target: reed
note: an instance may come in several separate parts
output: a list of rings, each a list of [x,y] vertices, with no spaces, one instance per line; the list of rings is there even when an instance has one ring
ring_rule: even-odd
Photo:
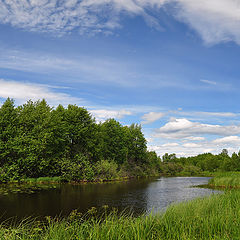
[[[240,188],[240,172],[224,172],[226,173],[221,173],[215,174],[214,178],[212,178],[209,182],[209,186],[213,187],[228,188]]]

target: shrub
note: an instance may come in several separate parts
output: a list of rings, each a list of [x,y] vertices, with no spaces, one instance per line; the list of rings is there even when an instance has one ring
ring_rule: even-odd
[[[93,180],[94,172],[93,166],[92,165],[87,157],[82,154],[77,154],[73,160],[67,159],[62,160],[61,169],[63,179],[68,180]]]
[[[96,172],[97,178],[104,179],[113,179],[117,177],[118,176],[117,171],[118,165],[114,161],[102,160],[98,162],[97,161],[95,170]]]

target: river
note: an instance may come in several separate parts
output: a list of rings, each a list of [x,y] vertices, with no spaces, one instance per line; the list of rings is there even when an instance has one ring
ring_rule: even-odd
[[[45,216],[67,216],[72,210],[77,209],[83,213],[92,207],[100,208],[104,205],[108,205],[110,208],[114,207],[120,210],[129,209],[135,214],[148,213],[152,211],[163,211],[170,203],[190,200],[197,197],[201,197],[215,193],[219,193],[219,191],[208,189],[194,187],[192,186],[206,184],[210,178],[204,177],[162,177],[157,179],[131,180],[132,181],[97,184],[81,184],[77,185],[65,184],[56,185],[55,188],[35,191],[30,194],[21,192],[17,193],[0,194],[0,216],[2,221],[15,216],[20,219],[30,216],[34,217]]]

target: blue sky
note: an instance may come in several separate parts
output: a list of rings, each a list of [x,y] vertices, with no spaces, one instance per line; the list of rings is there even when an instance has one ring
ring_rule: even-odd
[[[240,139],[240,113],[239,109],[240,71],[240,2],[234,0],[83,0],[0,0],[0,100],[2,104],[7,97],[14,98],[16,105],[21,104],[30,99],[35,100],[45,98],[53,107],[60,103],[66,106],[70,103],[86,107],[99,122],[114,117],[123,124],[140,123],[148,143],[149,150],[155,150],[160,156],[166,152],[175,153],[179,156],[187,156],[207,152],[218,153],[225,147],[231,152],[239,151]]]

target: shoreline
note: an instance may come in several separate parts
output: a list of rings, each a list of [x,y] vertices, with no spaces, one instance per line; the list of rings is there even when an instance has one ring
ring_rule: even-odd
[[[144,240],[155,239],[184,240],[197,239],[201,240],[218,239],[239,239],[240,231],[239,227],[240,221],[240,212],[239,208],[240,202],[240,191],[229,191],[222,194],[215,194],[207,197],[199,198],[190,201],[172,204],[162,213],[153,214],[148,215],[144,214],[135,218],[130,214],[125,213],[119,214],[113,211],[109,213],[103,207],[103,212],[100,219],[95,208],[89,209],[87,215],[83,215],[74,210],[68,217],[62,219],[47,217],[45,223],[34,220],[28,219],[17,225],[13,226],[9,226],[0,225],[0,238],[7,239],[20,239],[24,240],[33,239],[93,239],[103,240],[124,239],[139,239]]]
[[[106,183],[123,182],[133,180],[142,179],[166,177],[214,177],[214,173],[208,173],[210,172],[205,173],[203,172],[201,173],[192,175],[190,174],[177,174],[173,175],[167,174],[154,175],[146,176],[135,176],[121,177],[110,179],[102,179],[100,178],[92,180],[75,180],[77,181],[63,179],[60,177],[49,177],[29,178],[0,183],[0,187],[1,185],[16,184],[34,184],[32,183],[41,184],[53,184],[60,183],[81,184],[88,184],[93,183],[91,184]]]
[[[186,202],[174,203],[167,207],[166,211],[153,214],[145,214],[135,217],[129,213],[118,213],[115,211],[107,211],[107,207],[103,208],[99,216],[96,208],[91,208],[84,216],[75,210],[67,217],[62,219],[47,217],[45,223],[35,220],[27,219],[17,225],[9,226],[0,223],[0,239],[18,239],[22,240],[39,239],[87,239],[107,240],[120,239],[162,240],[166,239],[173,240],[188,240],[196,239],[200,240],[219,239],[239,239],[240,233],[240,191],[234,188],[228,190],[230,191],[224,191],[223,194],[214,194],[209,196],[201,197]],[[218,176],[209,181],[222,180],[223,177]],[[207,187],[212,185],[210,181],[209,184],[195,187]],[[234,177],[239,176],[235,172]]]

